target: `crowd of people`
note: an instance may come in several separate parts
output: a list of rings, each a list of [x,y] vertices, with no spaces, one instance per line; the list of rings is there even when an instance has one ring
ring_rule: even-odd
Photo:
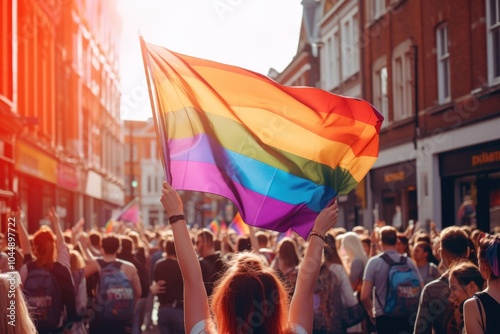
[[[66,232],[62,230],[55,209],[48,212],[49,226],[43,226],[31,236],[27,232],[17,212],[15,235],[11,240],[0,234],[0,334],[59,333],[143,333],[155,325],[161,333],[298,333],[389,333],[500,333],[500,233],[479,231],[468,226],[452,226],[439,231],[432,222],[429,231],[411,225],[403,232],[378,220],[372,230],[359,226],[350,231],[337,227],[338,208],[335,202],[319,214],[306,241],[294,234],[286,235],[251,227],[248,236],[225,233],[218,235],[207,229],[188,228],[180,196],[165,182],[161,201],[169,217],[170,225],[148,229],[141,225],[116,224],[111,234],[97,229],[85,231],[83,219]]]

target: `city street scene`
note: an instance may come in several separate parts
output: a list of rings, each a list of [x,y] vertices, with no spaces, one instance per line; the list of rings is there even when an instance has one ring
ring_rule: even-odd
[[[500,55],[500,0],[1,0],[0,13],[0,334],[108,334],[112,333],[153,334],[240,334],[419,333],[453,334],[500,333]]]

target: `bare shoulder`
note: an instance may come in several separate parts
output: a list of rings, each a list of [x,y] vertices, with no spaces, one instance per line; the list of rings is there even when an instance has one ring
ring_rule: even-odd
[[[132,276],[133,275],[137,274],[137,269],[135,266],[135,265],[128,261],[123,260],[119,260],[119,261],[122,265],[121,266],[121,270],[128,275]]]

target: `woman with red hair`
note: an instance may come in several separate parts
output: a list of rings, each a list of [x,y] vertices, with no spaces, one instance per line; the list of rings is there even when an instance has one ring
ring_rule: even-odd
[[[261,259],[252,253],[243,253],[235,255],[226,272],[221,278],[215,288],[210,307],[203,283],[201,271],[183,214],[183,206],[179,195],[168,183],[164,182],[161,201],[169,217],[172,227],[176,251],[184,281],[184,309],[186,333],[199,334],[220,332],[225,334],[245,332],[252,333],[300,334],[312,332],[313,312],[313,294],[321,263],[326,232],[335,225],[338,219],[338,208],[336,203],[322,210],[316,219],[309,238],[309,243],[299,271],[294,295],[290,304],[285,288],[273,271],[265,267]]]

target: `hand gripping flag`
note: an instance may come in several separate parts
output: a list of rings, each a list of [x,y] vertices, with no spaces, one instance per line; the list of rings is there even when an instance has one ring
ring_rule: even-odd
[[[340,96],[315,88],[283,86],[265,76],[240,68],[179,54],[141,40],[145,68],[149,86],[155,123],[167,179],[174,188],[212,193],[226,197],[236,205],[244,221],[255,226],[282,232],[291,228],[304,238],[308,235],[319,212],[338,194],[346,194],[364,177],[378,156],[379,132],[383,117],[368,103],[359,99]]]

